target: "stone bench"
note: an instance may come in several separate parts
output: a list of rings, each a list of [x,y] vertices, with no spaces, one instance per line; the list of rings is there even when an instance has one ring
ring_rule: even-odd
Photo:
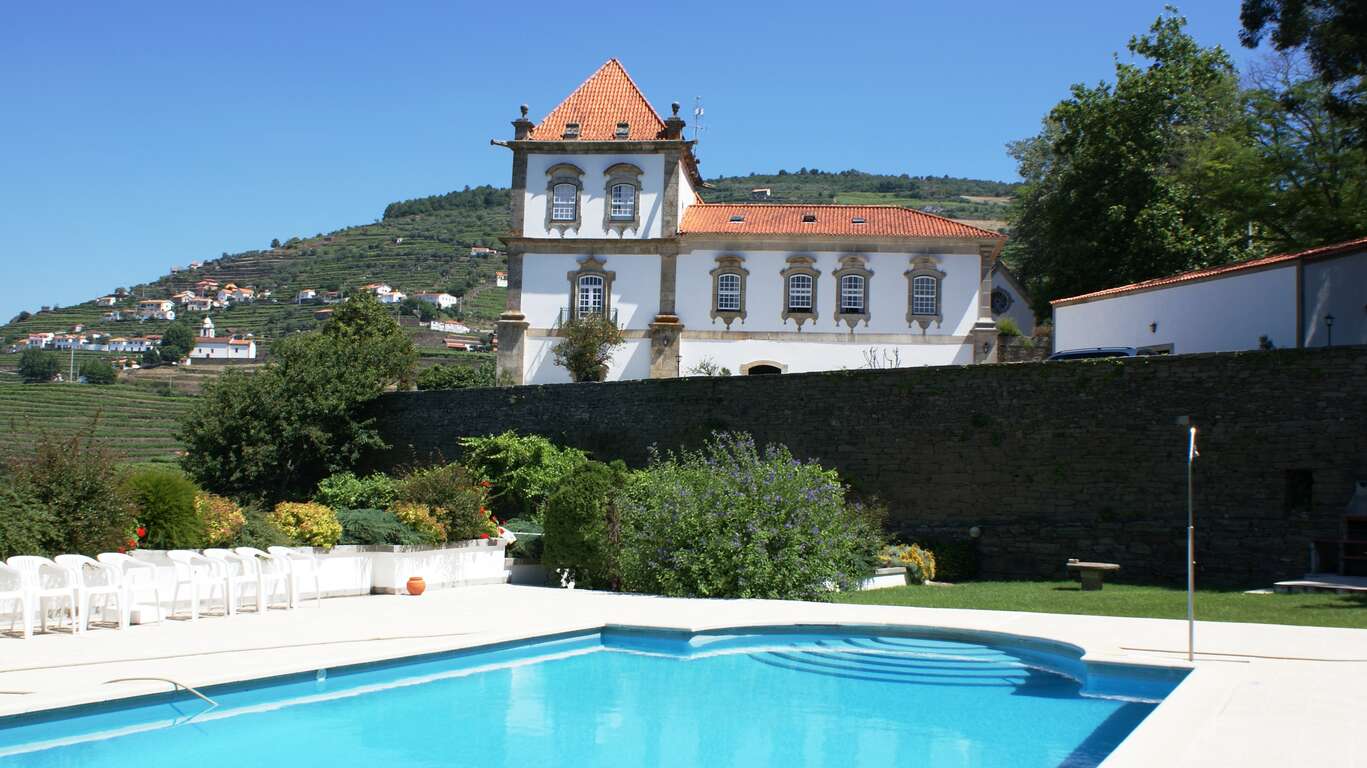
[[[1102,590],[1105,573],[1116,572],[1120,570],[1120,566],[1114,563],[1082,562],[1074,558],[1067,561],[1067,570],[1079,573],[1081,578],[1081,590],[1086,591]]]

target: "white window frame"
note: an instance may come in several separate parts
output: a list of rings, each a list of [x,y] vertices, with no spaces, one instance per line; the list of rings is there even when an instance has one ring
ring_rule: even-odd
[[[912,314],[916,316],[935,316],[939,314],[939,281],[932,276],[926,275],[912,276]]]
[[[742,307],[742,277],[738,272],[728,271],[719,274],[717,278],[716,311],[721,312],[740,312]]]
[[[840,276],[840,314],[864,314],[866,309],[865,301],[866,281],[863,275],[848,274]]]
[[[610,186],[610,216],[613,221],[634,221],[636,217],[637,188],[633,184],[622,182]],[[619,191],[623,192],[619,198]]]
[[[568,182],[559,182],[552,187],[551,214],[551,221],[561,223],[576,221],[578,217],[579,189],[575,184]],[[569,190],[568,196],[562,197],[562,190]]]
[[[810,274],[794,274],[787,277],[787,308],[790,313],[801,312],[810,312],[813,308],[815,280]],[[800,304],[793,299],[798,296],[805,296],[805,302]]]
[[[604,315],[606,308],[606,280],[602,274],[581,274],[576,281],[576,292],[575,319],[593,315]]]

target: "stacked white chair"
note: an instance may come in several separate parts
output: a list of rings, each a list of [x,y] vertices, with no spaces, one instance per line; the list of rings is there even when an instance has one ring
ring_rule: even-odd
[[[321,606],[320,568],[317,560],[311,552],[306,553],[282,546],[269,546],[268,553],[284,558],[289,566],[289,576],[291,595],[291,607],[297,606],[300,580],[306,573],[311,576],[313,583],[315,600],[317,605]]]
[[[7,565],[21,573],[24,590],[36,605],[40,618],[41,631],[47,631],[48,601],[55,601],[59,606],[64,602],[68,608],[74,633],[80,631],[78,616],[76,584],[71,573],[48,558],[36,556],[13,556],[7,560]]]
[[[130,605],[122,584],[121,571],[114,567],[97,561],[87,556],[75,554],[66,554],[55,556],[54,562],[68,571],[74,583],[81,630],[88,632],[97,597],[101,599],[101,619],[109,607],[109,601],[113,600],[118,610],[116,622],[120,629],[127,628],[130,615]]]
[[[223,572],[228,594],[228,615],[233,615],[240,611],[241,604],[245,596],[245,588],[249,586],[256,590],[255,598],[258,613],[263,610],[263,600],[262,587],[257,567],[254,558],[248,560],[231,550],[218,548],[203,549],[203,556],[220,564]]]
[[[23,636],[26,640],[32,636],[32,604],[26,587],[23,572],[0,562],[0,607],[12,602],[14,610],[11,614],[10,631],[13,631],[16,617],[21,623]]]
[[[119,569],[124,594],[130,615],[137,602],[138,596],[150,593],[153,599],[152,605],[157,622],[161,622],[161,612],[162,600],[156,566],[152,563],[136,559],[124,553],[109,552],[100,554],[97,559],[101,563]],[[140,617],[140,622],[146,623],[144,619]]]
[[[172,550],[165,553],[173,566],[175,578],[171,609],[172,615],[177,609],[181,587],[185,587],[190,595],[191,622],[197,620],[200,614],[201,598],[201,590],[204,590],[204,600],[206,604],[212,602],[214,591],[220,591],[223,600],[225,615],[230,615],[231,600],[226,570],[221,562],[212,560],[196,552],[185,550]]]
[[[234,548],[234,552],[250,565],[257,579],[258,613],[265,612],[269,606],[270,598],[279,591],[283,591],[286,599],[285,608],[292,609],[295,603],[294,587],[289,559],[283,556],[266,552],[252,547],[240,546]]]

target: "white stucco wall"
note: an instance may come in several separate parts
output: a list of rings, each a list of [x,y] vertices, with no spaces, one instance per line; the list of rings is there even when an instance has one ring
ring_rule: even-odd
[[[685,376],[700,363],[706,360],[729,369],[733,375],[740,375],[743,365],[770,360],[786,367],[786,373],[869,368],[866,353],[870,353],[886,366],[894,354],[898,367],[914,367],[936,365],[969,364],[973,362],[972,346],[968,344],[908,344],[793,341],[684,339],[681,346],[680,375]]]
[[[1325,319],[1326,315],[1333,315],[1332,343],[1336,345],[1367,344],[1367,250],[1355,254],[1305,262],[1303,278],[1304,346],[1323,346],[1330,341]]]
[[[524,384],[537,384],[569,383],[571,380],[565,368],[555,365],[552,350],[559,339],[555,337],[529,334],[524,341]],[[630,339],[614,352],[609,368],[608,380],[641,379],[649,378],[650,362],[650,344],[649,339]]]
[[[659,311],[660,257],[653,253],[598,256],[605,264],[604,269],[615,274],[611,288],[609,307],[617,310],[619,324],[625,329],[646,329]],[[521,308],[532,328],[550,328],[556,323],[562,309],[568,306],[571,286],[566,274],[578,269],[580,262],[586,257],[569,254],[529,254],[524,255]]]
[[[781,274],[794,251],[758,251],[752,252],[703,250],[679,254],[677,276],[677,309],[686,329],[725,331],[725,324],[710,317],[712,302],[712,271],[717,265],[717,255],[743,255],[743,267],[747,269],[745,306],[747,318],[733,322],[731,331],[765,332],[798,330],[794,322],[784,323],[782,316],[785,286]],[[867,267],[873,272],[869,285],[869,324],[859,323],[854,336],[866,333],[920,333],[919,325],[909,327],[907,320],[908,283],[904,273],[911,268],[911,256],[904,253],[865,253]],[[943,325],[931,325],[925,335],[967,335],[976,320],[981,258],[976,254],[937,254],[938,268],[946,274],[941,287]],[[816,305],[819,316],[814,323],[803,323],[802,331],[833,332],[849,330],[847,324],[835,320],[837,286],[832,273],[840,267],[839,258],[847,254],[836,252],[802,252],[816,259],[815,268],[821,272],[816,283]]]
[[[1118,346],[1143,347],[1172,343],[1174,354],[1257,349],[1260,335],[1267,335],[1278,348],[1296,346],[1296,268],[1293,261],[1287,267],[1230,274],[1226,277],[1182,284],[1054,308],[1055,350]],[[1157,321],[1156,333],[1149,328]]]
[[[524,232],[527,237],[610,238],[661,237],[664,165],[663,154],[543,154],[533,153],[528,155],[527,184],[525,195]],[[630,163],[643,170],[639,195],[640,231],[626,230],[621,234],[605,231],[603,224],[607,190],[606,169],[617,163]],[[548,231],[546,224],[546,207],[548,203],[548,168],[561,163],[571,164],[583,170],[580,219],[581,225],[578,229]]]
[[[1025,297],[1008,277],[999,270],[993,272],[993,290],[1002,290],[1012,297],[1012,303],[1006,312],[1000,315],[994,313],[994,321],[1004,316],[1013,320],[1024,336],[1030,336],[1034,333],[1035,327],[1034,314]]]
[[[680,161],[677,171],[679,180],[678,211],[677,222],[682,225],[684,214],[687,208],[696,202],[695,197],[695,191],[684,163]]]

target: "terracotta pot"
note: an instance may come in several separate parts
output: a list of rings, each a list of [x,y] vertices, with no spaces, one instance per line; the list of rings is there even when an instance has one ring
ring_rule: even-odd
[[[414,596],[418,596],[423,594],[426,588],[425,580],[420,576],[415,576],[408,579],[406,585],[408,594]]]

